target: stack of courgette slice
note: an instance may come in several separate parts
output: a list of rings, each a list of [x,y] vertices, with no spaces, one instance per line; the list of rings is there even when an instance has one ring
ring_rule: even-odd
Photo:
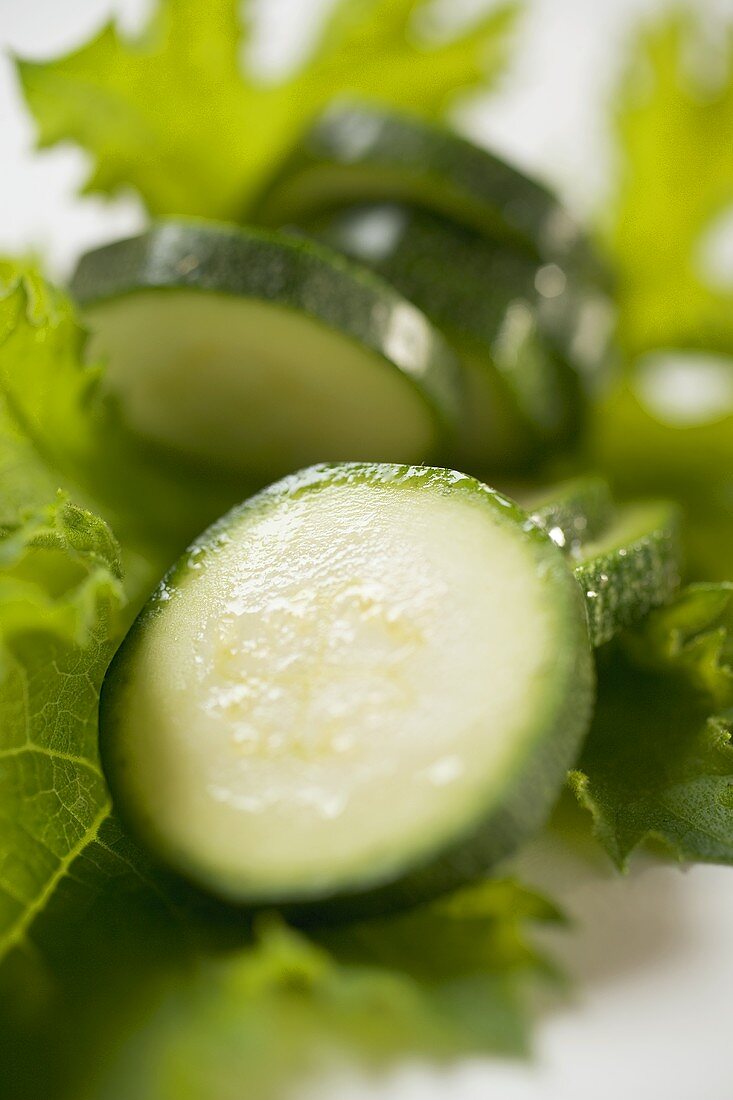
[[[680,581],[678,515],[664,502],[617,508],[604,481],[590,476],[510,498],[486,487],[486,472],[536,473],[545,456],[570,453],[582,427],[583,410],[608,366],[607,287],[590,245],[551,193],[492,155],[443,129],[367,107],[338,106],[316,122],[261,195],[248,227],[172,221],[84,256],[72,285],[90,327],[92,355],[107,359],[104,384],[130,428],[185,470],[193,465],[223,480],[278,481],[218,520],[174,565],[138,619],[109,671],[102,699],[102,756],[116,803],[131,828],[159,858],[225,901],[364,912],[408,904],[466,881],[508,854],[545,820],[581,744],[593,710],[593,650],[670,596]]]
[[[484,476],[537,466],[544,456],[570,447],[579,436],[589,392],[599,385],[607,367],[609,306],[603,272],[584,237],[551,193],[502,161],[450,132],[417,120],[362,107],[339,107],[317,122],[265,190],[252,215],[266,230],[228,228],[192,222],[157,225],[142,237],[95,251],[83,259],[72,284],[95,335],[93,348],[110,356],[107,382],[132,427],[167,448],[220,468],[238,467],[262,482],[318,460],[438,461]]]
[[[533,462],[548,448],[558,449],[575,439],[582,425],[584,398],[600,382],[608,364],[609,307],[605,274],[585,236],[552,193],[500,159],[451,132],[422,121],[362,106],[335,106],[314,124],[263,194],[257,212],[266,225],[295,226],[380,273],[425,313],[445,336],[461,363],[466,397],[462,429],[453,458],[463,468],[492,472]]]

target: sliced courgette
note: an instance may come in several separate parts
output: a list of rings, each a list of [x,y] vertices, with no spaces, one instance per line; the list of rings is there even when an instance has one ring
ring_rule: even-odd
[[[681,563],[680,511],[676,505],[664,502],[631,505],[621,510],[616,520],[599,540],[578,547],[575,553],[575,574],[586,596],[591,642],[596,647],[608,641],[622,629],[641,619],[653,608],[666,602],[680,585]]]
[[[162,859],[200,886],[234,903],[330,903],[347,911],[385,910],[441,892],[476,875],[513,848],[543,822],[571,765],[589,720],[593,673],[581,590],[556,545],[511,502],[466,475],[420,467],[349,464],[314,468],[285,479],[231,512],[201,537],[170,572],[131,631],[106,677],[101,707],[102,757],[116,804],[134,832]]]
[[[559,267],[544,264],[432,212],[396,204],[372,204],[345,208],[302,222],[302,231],[378,272],[428,316],[444,335],[462,363],[465,372],[466,414],[453,458],[460,467],[480,471],[522,466],[548,445],[560,446],[574,437],[580,424],[587,364],[574,363],[574,344],[580,300]],[[605,361],[601,339],[595,366],[600,370]]]
[[[106,383],[129,425],[144,437],[211,466],[256,474],[261,480],[317,460],[366,459],[425,461],[455,425],[459,409],[460,385],[457,363],[438,332],[417,309],[377,277],[319,246],[276,235],[193,223],[161,223],[142,236],[97,249],[83,257],[71,284],[92,332],[90,353],[107,357]]]
[[[598,274],[598,264],[578,226],[549,190],[496,156],[444,128],[412,116],[398,114],[376,106],[337,104],[319,117],[264,190],[254,213],[256,218],[268,225],[300,224],[304,219],[354,202],[373,201],[405,201],[435,211],[491,237],[504,236],[543,261],[567,264],[574,270]]]

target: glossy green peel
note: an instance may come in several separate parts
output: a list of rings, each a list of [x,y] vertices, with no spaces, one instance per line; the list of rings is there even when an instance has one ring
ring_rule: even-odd
[[[491,237],[501,236],[542,261],[568,263],[576,270],[598,272],[597,264],[577,225],[551,192],[498,157],[458,136],[452,131],[410,115],[395,113],[375,105],[336,103],[318,118],[264,189],[255,213],[262,223],[274,226],[299,223],[302,219],[358,201],[401,201],[425,207]]]
[[[621,630],[639,621],[651,610],[667,602],[680,585],[682,562],[679,507],[667,502],[631,505],[621,511],[616,521],[598,541],[580,547],[576,556],[575,574],[586,596],[590,633],[594,647],[608,641]]]
[[[461,432],[454,445],[454,460],[459,467],[482,471],[522,467],[538,454],[568,446],[579,431],[587,388],[602,375],[607,364],[605,336],[602,325],[590,333],[585,319],[591,294],[568,278],[560,266],[526,256],[522,251],[431,211],[392,202],[355,205],[300,220],[302,231],[379,273],[425,313],[441,331],[461,362],[467,397]],[[577,346],[585,341],[587,355]]]
[[[602,537],[610,527],[615,516],[615,508],[609,484],[602,477],[586,476],[573,479],[544,490],[516,494],[518,501],[529,514],[532,520],[545,530],[558,547],[571,557],[577,557],[586,545]]]

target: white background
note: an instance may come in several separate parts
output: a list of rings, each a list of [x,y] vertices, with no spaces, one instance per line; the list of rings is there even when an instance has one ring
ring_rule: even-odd
[[[344,1079],[305,1095],[316,1100],[486,1100],[722,1100],[733,1099],[733,1012],[733,871],[708,866],[684,870],[639,859],[626,879],[614,875],[600,859],[595,866],[543,843],[524,856],[524,876],[548,889],[575,921],[573,929],[552,935],[549,944],[576,980],[573,999],[548,1011],[538,1023],[535,1059],[530,1065],[477,1059],[438,1072],[424,1065],[407,1064],[374,1081]],[[623,58],[624,41],[638,18],[662,7],[661,0],[530,0],[512,68],[498,93],[463,116],[471,130],[560,187],[569,203],[587,215],[610,190],[615,164],[603,120]],[[111,202],[73,197],[87,170],[84,155],[70,148],[32,156],[32,127],[20,104],[8,59],[0,56],[0,251],[34,248],[46,257],[54,271],[63,276],[81,249],[142,225],[142,211],[132,195]],[[147,6],[146,0],[0,0],[0,47],[34,59],[76,46],[114,12],[131,28],[138,26]],[[328,0],[264,0],[262,7],[263,63],[274,70],[303,43],[305,25]],[[733,16],[733,0],[693,0],[696,10]],[[452,0],[453,10],[472,7],[472,0]]]

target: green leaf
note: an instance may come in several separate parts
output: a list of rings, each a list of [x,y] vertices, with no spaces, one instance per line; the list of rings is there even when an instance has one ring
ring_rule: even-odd
[[[317,937],[343,964],[398,973],[418,986],[450,1050],[487,1051],[521,1054],[527,1050],[526,979],[557,979],[557,973],[526,937],[527,922],[558,923],[564,918],[549,901],[512,880],[486,880],[416,910],[383,919],[375,919]]]
[[[729,138],[733,130],[733,33],[728,26],[717,35],[717,56],[711,42],[696,51],[695,38],[700,29],[691,11],[676,14],[643,35],[621,95],[618,113],[618,133],[624,176],[614,215],[610,243],[618,274],[619,331],[624,348],[631,357],[658,347],[695,347],[733,352],[733,288],[716,288],[706,280],[700,259],[703,242],[718,218],[733,206],[733,161],[729,152]]]
[[[0,529],[14,525],[22,512],[53,499],[58,487],[74,485],[76,500],[84,496],[75,484],[79,466],[90,447],[92,428],[86,410],[98,376],[96,371],[82,367],[83,336],[67,300],[48,286],[32,269],[0,260]]]
[[[550,902],[510,880],[482,882],[440,902],[394,917],[305,934],[285,925],[276,914],[259,916],[253,928],[240,912],[214,906],[153,869],[110,818],[100,831],[100,845],[81,856],[76,877],[65,880],[31,933],[34,952],[16,952],[0,972],[0,1057],[8,1087],[0,1080],[0,1097],[16,1100],[51,1095],[75,1100],[137,1097],[141,1100],[220,1100],[224,1096],[281,1097],[289,1085],[350,1061],[368,1070],[414,1055],[442,1062],[461,1054],[526,1052],[531,999],[540,986],[559,990],[559,974],[529,940],[530,925],[552,925],[562,919]]]
[[[608,216],[610,231],[607,240],[616,272],[620,340],[628,361],[626,376],[595,410],[590,439],[593,463],[606,472],[620,496],[672,495],[684,505],[688,519],[685,534],[690,575],[716,580],[733,576],[733,495],[729,473],[733,459],[733,285],[706,272],[704,251],[733,209],[733,163],[729,157],[727,136],[733,131],[733,30],[728,20],[708,28],[707,38],[692,5],[649,26],[638,39],[617,105],[617,130],[622,176],[619,194]]]
[[[646,839],[660,840],[681,859],[733,864],[733,749],[730,738],[733,715],[733,675],[730,664],[733,653],[733,584],[702,584],[688,587],[668,606],[651,614],[641,628],[626,635],[621,645],[609,652],[599,671],[599,695],[595,719],[577,771],[571,775],[571,784],[582,806],[591,812],[598,838],[619,867],[624,867],[631,852]]]
[[[181,983],[204,951],[246,941],[247,925],[239,914],[226,913],[159,870],[124,833],[113,814],[103,821],[93,841],[81,850],[16,947],[4,958],[0,971],[0,1098],[11,1100],[38,1100],[39,1096],[77,1100],[92,1068],[109,1066],[111,1053],[145,1012],[153,1010],[174,974]]]
[[[527,943],[525,928],[528,921],[556,921],[559,915],[549,903],[512,882],[486,882],[442,902],[402,915],[305,937],[273,915],[257,920],[252,947],[201,963],[195,970],[173,977],[154,1008],[144,1012],[113,1060],[101,1065],[86,1094],[99,1100],[136,1096],[142,1100],[206,1100],[228,1096],[252,1096],[262,1100],[282,1096],[288,1083],[300,1083],[351,1061],[368,1068],[383,1066],[396,1057],[421,1056],[440,1061],[462,1053],[517,1052],[526,1049],[527,988],[552,973],[545,959]]]
[[[23,942],[65,882],[78,875],[82,860],[99,859],[104,846],[99,833],[109,814],[109,801],[97,754],[97,710],[100,685],[109,660],[128,622],[120,549],[104,518],[72,501],[95,505],[95,489],[105,478],[116,488],[106,494],[105,513],[114,514],[117,491],[132,464],[123,461],[122,436],[106,413],[98,395],[99,369],[83,364],[85,336],[66,297],[51,288],[28,265],[0,262],[0,957]],[[146,591],[159,566],[126,548],[125,559],[138,570],[126,578],[127,591],[136,601]],[[144,483],[133,478],[128,484],[138,491]]]
[[[203,470],[176,461],[127,431],[114,404],[104,395],[102,366],[86,363],[86,335],[68,298],[45,282],[31,266],[0,260],[0,531],[12,528],[27,509],[45,505],[60,489],[110,523],[124,548],[125,582],[133,607],[145,596],[166,567],[207,524],[251,491],[240,479],[212,481]]]
[[[161,572],[218,507],[217,492],[148,455],[144,446],[127,434],[100,392],[101,371],[84,362],[85,336],[66,297],[47,285],[28,265],[0,262],[0,957],[22,940],[67,875],[77,876],[81,856],[100,849],[99,828],[109,815],[108,798],[97,755],[97,710],[100,685],[109,660],[134,611]],[[124,537],[124,554],[106,522],[111,519]]]
[[[0,957],[19,942],[79,855],[94,842],[110,809],[97,755],[97,710],[99,685],[120,632],[120,612],[123,602],[118,549],[106,525],[98,517],[74,507],[64,498],[29,517],[0,541]]]
[[[281,84],[259,83],[239,62],[248,33],[238,24],[236,0],[215,0],[202,6],[197,0],[160,0],[147,27],[139,37],[129,41],[111,24],[79,51],[51,62],[17,62],[24,95],[37,123],[40,148],[71,139],[91,154],[95,168],[85,190],[112,194],[124,185],[136,188],[153,215],[198,215],[238,221],[248,202],[305,122],[335,95],[346,92],[436,115],[456,90],[484,85],[503,63],[507,36],[515,15],[512,3],[494,10],[448,41],[424,42],[408,32],[417,4],[411,0],[340,0],[306,64]]]

